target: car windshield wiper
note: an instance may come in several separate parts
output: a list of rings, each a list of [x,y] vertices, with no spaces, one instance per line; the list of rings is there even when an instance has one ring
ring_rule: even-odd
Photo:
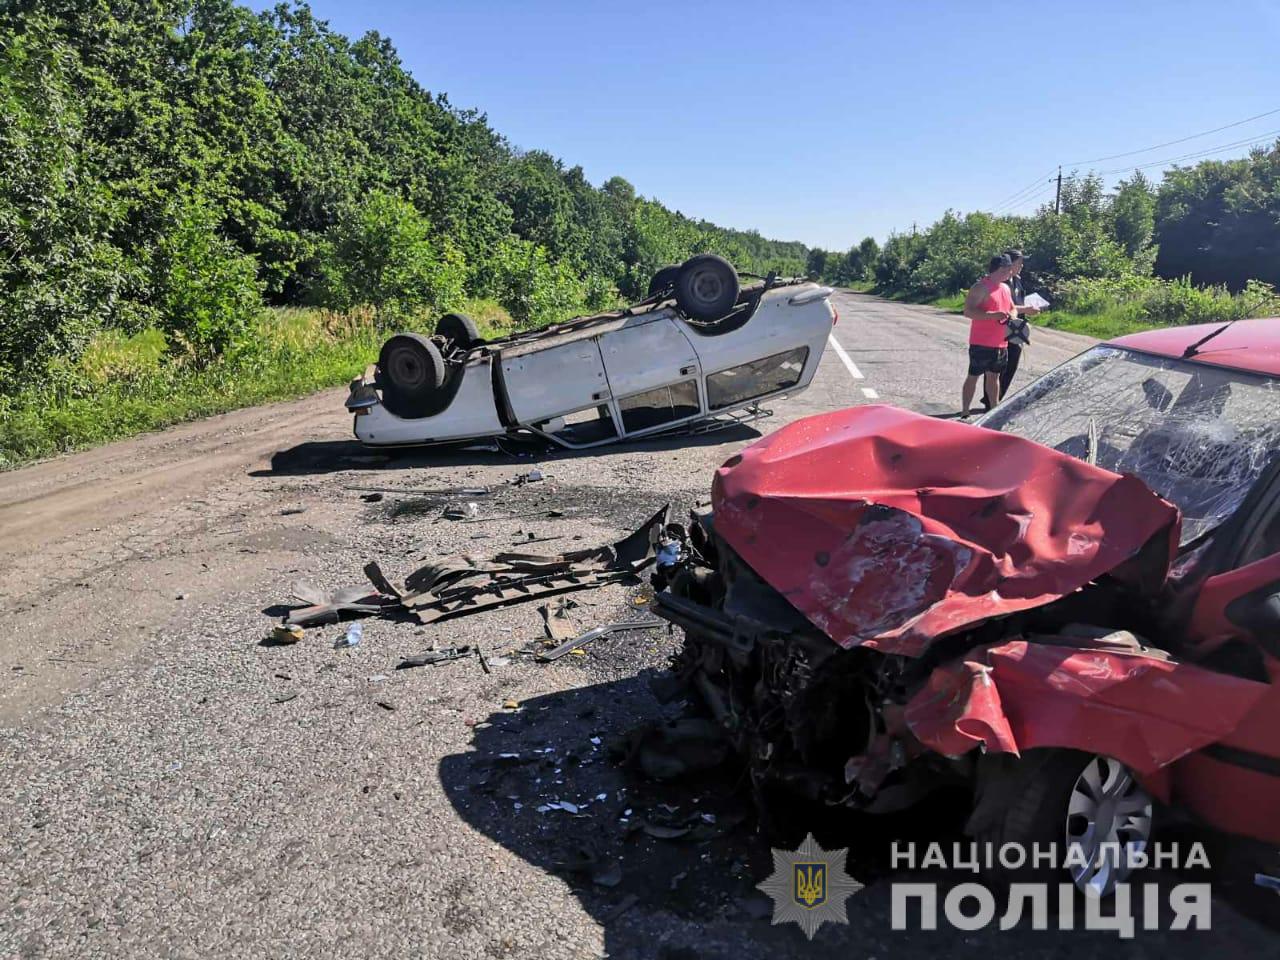
[[[1189,359],[1201,352],[1199,348],[1206,343],[1222,333],[1236,322],[1237,318],[1229,321],[1186,348],[1182,355],[1182,359]]]

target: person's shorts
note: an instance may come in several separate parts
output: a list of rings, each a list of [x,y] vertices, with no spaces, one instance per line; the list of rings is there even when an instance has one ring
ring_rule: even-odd
[[[969,362],[968,375],[977,376],[989,373],[1000,373],[1004,371],[1008,362],[1008,351],[1004,348],[990,347],[970,344],[969,349]]]

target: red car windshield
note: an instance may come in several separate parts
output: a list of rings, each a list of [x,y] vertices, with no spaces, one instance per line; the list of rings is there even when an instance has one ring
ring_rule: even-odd
[[[1188,544],[1213,529],[1235,511],[1272,457],[1280,453],[1280,381],[1254,374],[1100,345],[1061,365],[1014,396],[977,422],[982,426],[1016,434],[1117,473],[1135,475],[1182,512],[1182,544]]]

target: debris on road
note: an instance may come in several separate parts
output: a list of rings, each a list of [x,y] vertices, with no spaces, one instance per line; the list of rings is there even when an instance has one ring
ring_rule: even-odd
[[[444,510],[443,515],[444,519],[457,520],[473,520],[479,517],[479,504],[473,501],[460,504],[453,504],[449,506]]]
[[[327,596],[309,584],[300,582],[293,586],[293,596],[307,605],[292,611],[285,619],[285,625],[314,626],[340,622],[343,614],[365,615],[382,612],[395,604],[390,598],[363,586],[349,587]]]
[[[359,492],[383,494],[390,494],[445,498],[450,497],[480,497],[492,495],[492,490],[487,486],[473,486],[453,488],[423,488],[352,486],[347,488]]]
[[[295,699],[299,694],[295,691],[290,691],[277,696],[274,698],[274,702],[278,704],[284,703]]]
[[[276,625],[272,630],[266,641],[273,645],[292,645],[302,640],[304,636],[304,629],[298,625]]]
[[[358,621],[350,624],[345,634],[334,645],[335,649],[348,648],[358,646],[362,640],[363,632],[363,624]]]
[[[424,565],[406,578],[404,591],[395,589],[375,563],[366,564],[365,572],[376,589],[372,593],[364,587],[347,588],[327,598],[305,583],[295,586],[294,595],[308,606],[290,611],[284,624],[306,626],[336,622],[344,614],[375,614],[406,618],[423,625],[533,599],[636,579],[640,570],[653,563],[655,546],[668,521],[669,504],[629,535],[612,545],[551,555],[505,552],[483,563],[469,558],[447,558]]]
[[[380,492],[371,492],[361,496],[362,501],[370,503],[376,503],[382,501],[384,498],[384,494]]]
[[[606,887],[615,887],[622,881],[622,866],[617,860],[603,856],[588,848],[582,847],[562,863],[563,867],[572,872],[588,876],[595,885]]]
[[[604,636],[619,632],[644,630],[661,628],[667,625],[665,621],[654,618],[647,620],[618,622],[591,629],[580,635],[571,639],[548,651],[538,653],[534,658],[540,662],[551,662],[571,652],[575,652],[591,642]]]
[[[729,745],[714,722],[705,718],[686,717],[676,720],[643,728],[634,732],[624,762],[636,767],[647,777],[654,780],[669,780],[712,769],[723,763],[729,755]]]
[[[576,636],[577,631],[574,625],[567,615],[565,604],[560,602],[553,610],[550,604],[538,608],[543,618],[547,634],[550,639],[563,642]]]
[[[544,475],[541,470],[535,468],[523,474],[519,475],[511,481],[513,485],[519,486],[544,480]]]
[[[395,669],[405,669],[435,664],[448,661],[468,658],[477,654],[477,648],[471,645],[463,645],[455,647],[449,647],[438,650],[430,650],[419,655],[403,658]]]

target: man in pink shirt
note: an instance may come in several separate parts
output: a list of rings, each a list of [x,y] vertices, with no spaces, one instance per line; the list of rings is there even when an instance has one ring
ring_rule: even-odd
[[[1010,257],[1002,254],[991,259],[988,266],[988,274],[977,282],[969,291],[965,301],[963,315],[970,320],[968,375],[963,384],[962,394],[961,417],[968,418],[979,377],[984,377],[985,394],[998,402],[1000,397],[1000,376],[1008,361],[1006,333],[1006,322],[1017,317],[1010,291],[1005,282],[1012,275],[1013,265]]]

